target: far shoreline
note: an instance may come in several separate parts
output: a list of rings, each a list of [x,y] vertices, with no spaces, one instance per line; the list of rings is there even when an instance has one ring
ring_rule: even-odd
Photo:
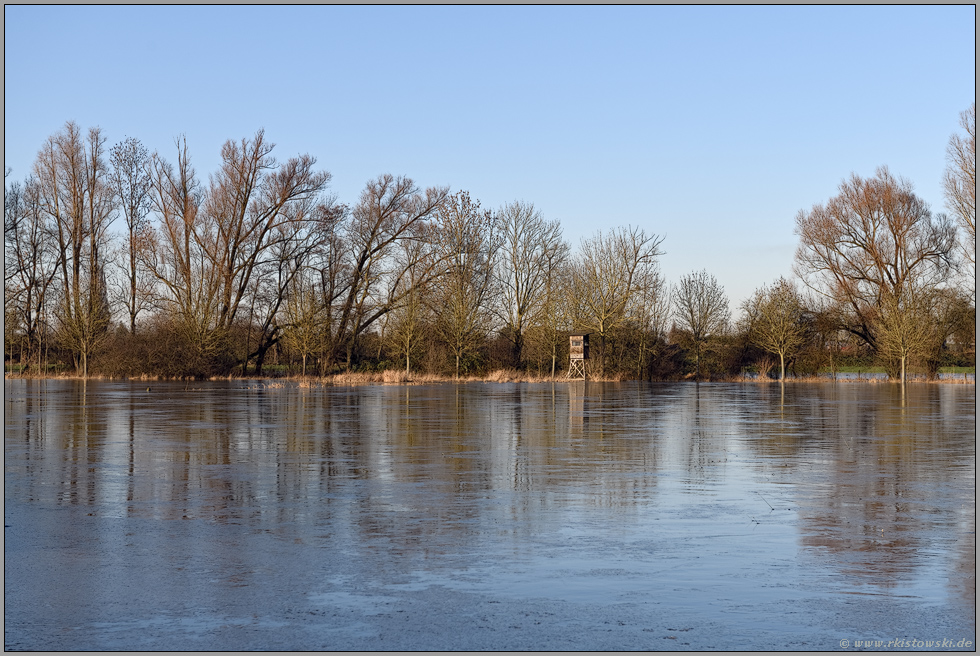
[[[209,382],[230,381],[259,382],[268,388],[283,388],[288,384],[303,388],[335,386],[384,385],[418,385],[486,383],[580,383],[584,382],[607,383],[640,382],[685,384],[690,383],[795,384],[833,383],[902,384],[899,379],[889,378],[875,372],[857,373],[849,372],[811,376],[788,377],[782,380],[761,376],[738,376],[695,380],[693,376],[679,379],[646,380],[616,376],[605,377],[569,378],[561,375],[541,376],[514,370],[498,370],[483,376],[453,376],[430,374],[410,374],[396,369],[380,372],[355,372],[316,376],[289,375],[285,376],[228,374],[223,376],[179,377],[167,377],[148,374],[115,377],[100,375],[84,376],[64,373],[39,375],[4,372],[4,380],[64,380],[154,382]],[[920,375],[907,378],[906,384],[976,384],[976,373],[943,373],[942,377],[930,378]]]

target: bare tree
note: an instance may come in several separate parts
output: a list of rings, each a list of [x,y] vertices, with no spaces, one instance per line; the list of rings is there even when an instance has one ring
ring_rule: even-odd
[[[813,349],[814,361],[822,365],[826,356],[826,363],[835,379],[841,356],[845,348],[858,345],[859,341],[854,335],[841,327],[846,323],[843,317],[847,312],[847,308],[827,296],[808,290],[806,295],[801,294],[801,303],[807,310],[806,318],[810,331],[809,349]]]
[[[396,258],[399,269],[403,272],[395,283],[394,295],[399,298],[398,303],[393,305],[388,316],[389,331],[388,338],[393,347],[396,355],[404,359],[406,376],[411,374],[413,357],[418,358],[421,354],[432,319],[429,299],[431,292],[430,286],[434,279],[435,261],[438,255],[430,242],[419,239],[399,241],[397,249],[399,252]]]
[[[494,270],[501,241],[493,214],[488,211],[481,211],[479,202],[471,199],[468,192],[461,191],[448,198],[438,214],[438,247],[444,270],[435,296],[438,332],[447,345],[455,361],[455,376],[459,377],[461,362],[484,341],[491,326],[490,305],[493,292]]]
[[[319,351],[321,374],[326,366],[334,364],[346,332],[340,327],[340,318],[352,287],[353,273],[353,263],[352,244],[350,232],[350,212],[343,205],[339,211],[329,216],[331,220],[321,222],[318,227],[322,234],[309,265],[310,270],[318,284],[318,297],[323,309],[322,322],[323,333],[321,347]]]
[[[5,316],[9,315],[10,309],[28,289],[20,278],[27,264],[25,255],[20,255],[23,248],[22,243],[28,238],[30,231],[28,224],[29,213],[26,208],[24,187],[18,182],[7,185],[5,181],[4,210],[4,290]],[[10,175],[11,170],[7,168],[6,175]]]
[[[947,148],[947,166],[944,177],[944,189],[947,206],[953,213],[966,235],[963,245],[966,259],[973,266],[974,296],[975,294],[975,264],[976,244],[975,225],[976,203],[976,115],[974,102],[968,110],[961,113],[960,124],[966,133],[965,137],[958,134],[952,135]]]
[[[673,300],[675,314],[680,327],[688,332],[692,341],[695,354],[696,379],[700,379],[700,366],[705,347],[711,337],[723,332],[727,326],[730,314],[728,298],[714,276],[703,270],[682,277],[674,291]]]
[[[291,238],[292,230],[287,224],[306,220],[308,207],[314,204],[331,177],[329,173],[313,171],[316,160],[308,155],[291,158],[281,165],[270,155],[275,145],[264,140],[264,131],[259,130],[251,140],[243,139],[239,142],[227,141],[222,149],[222,167],[212,178],[203,208],[213,223],[214,233],[204,243],[205,257],[218,272],[219,286],[218,313],[215,324],[218,330],[227,330],[233,323],[243,302],[251,291],[251,284],[256,271],[268,263],[269,252],[274,245]]]
[[[906,286],[897,292],[885,294],[879,307],[879,316],[875,324],[875,335],[879,355],[887,359],[894,359],[900,363],[899,378],[902,383],[906,382],[907,363],[911,356],[926,353],[934,331],[934,326],[929,313],[929,291]]]
[[[4,254],[5,303],[8,299],[8,294],[17,293],[14,288],[9,287],[9,283],[16,277],[22,265],[14,255],[16,248],[16,240],[24,214],[23,188],[19,182],[6,183],[6,178],[10,176],[12,169],[8,167],[5,171],[4,220]]]
[[[106,286],[105,257],[108,245],[108,229],[113,217],[113,196],[108,180],[108,169],[104,157],[105,140],[98,128],[92,128],[85,137],[75,123],[69,121],[62,131],[48,139],[38,156],[34,169],[39,185],[41,201],[54,226],[61,278],[60,296],[57,311],[59,337],[74,354],[77,372],[87,377],[89,358],[99,344],[107,335],[111,317]]]
[[[319,282],[314,279],[309,269],[302,269],[292,280],[284,303],[284,324],[282,332],[282,343],[290,350],[300,355],[302,364],[302,376],[306,375],[308,358],[322,352],[325,343],[327,305],[321,295]]]
[[[743,305],[747,320],[750,338],[756,345],[768,352],[778,355],[780,362],[780,380],[785,380],[785,360],[806,342],[806,327],[803,321],[803,305],[793,283],[782,277],[771,286],[765,286],[754,293]]]
[[[573,273],[569,262],[570,258],[568,245],[563,242],[562,246],[551,251],[548,258],[546,270],[547,274],[542,307],[537,324],[538,341],[545,349],[551,363],[550,374],[555,377],[557,371],[558,353],[568,346],[568,333],[571,329],[574,320],[575,308],[573,293]]]
[[[210,353],[216,346],[215,334],[218,292],[218,272],[205,258],[205,245],[214,235],[213,223],[200,211],[205,193],[191,164],[186,139],[181,138],[176,141],[177,161],[176,167],[155,153],[151,159],[152,191],[152,206],[158,217],[158,229],[150,231],[143,254],[148,267],[164,290],[159,300],[161,309],[180,326],[187,339],[203,353]]]
[[[642,229],[630,227],[625,229],[614,229],[607,233],[599,232],[593,237],[582,241],[579,255],[573,267],[573,294],[579,310],[578,321],[582,327],[594,332],[599,336],[598,360],[600,368],[604,373],[606,361],[606,340],[611,331],[628,321],[637,319],[644,309],[639,303],[649,293],[654,293],[661,283],[656,260],[662,253],[659,247],[664,238],[656,235],[647,235]]]
[[[241,359],[244,367],[252,355],[261,358],[275,340],[274,317],[281,302],[280,296],[296,269],[293,259],[308,247],[306,224],[330,178],[329,173],[314,171],[315,159],[307,155],[291,158],[281,165],[270,155],[275,145],[266,141],[261,129],[253,138],[226,142],[222,149],[222,168],[211,177],[208,190],[203,194],[191,168],[185,142],[178,145],[178,165],[176,169],[160,158],[154,157],[154,206],[161,215],[159,235],[153,240],[152,270],[168,291],[168,300],[203,352],[208,352],[221,343],[238,318],[241,307],[249,310],[249,329],[259,303],[264,311],[257,353],[245,353]],[[261,299],[260,281],[270,268],[275,281],[273,295]]]
[[[637,379],[643,378],[644,369],[652,364],[651,358],[656,358],[660,349],[664,345],[669,325],[671,310],[671,299],[667,283],[657,266],[647,269],[645,277],[638,286],[632,302],[630,314],[632,323],[638,332],[638,340],[636,356]]]
[[[924,202],[915,195],[909,182],[892,176],[885,167],[878,169],[875,178],[863,179],[856,175],[841,183],[838,194],[825,205],[816,205],[809,211],[800,211],[796,218],[796,231],[800,238],[795,267],[798,274],[811,288],[849,307],[854,315],[843,327],[875,349],[877,344],[873,325],[886,296],[902,298],[907,286],[922,289],[939,285],[949,277],[952,264],[951,254],[955,246],[955,228],[944,215],[933,216]]]
[[[412,286],[404,284],[403,280],[411,272],[416,282],[423,285],[440,273],[426,249],[415,251],[421,257],[425,257],[431,266],[422,271],[417,268],[420,263],[411,259],[395,258],[395,247],[401,241],[432,240],[427,227],[448,197],[447,188],[429,188],[423,194],[411,179],[386,174],[368,184],[352,214],[352,220],[349,226],[348,245],[352,253],[345,296],[337,309],[333,337],[331,365],[342,352],[346,352],[346,366],[351,367],[358,336],[378,320],[400,305],[412,291]]]
[[[143,265],[141,254],[145,251],[149,227],[148,215],[151,207],[151,193],[150,158],[147,150],[138,139],[130,137],[115,145],[111,150],[110,161],[112,166],[110,183],[126,224],[125,242],[123,250],[125,263],[122,267],[124,274],[123,303],[128,313],[130,334],[135,334],[138,314],[149,308],[153,284],[152,277]]]
[[[919,354],[929,377],[935,377],[951,349],[958,347],[961,355],[970,351],[975,352],[976,323],[975,318],[975,304],[971,295],[962,290],[952,286],[945,286],[919,295],[919,305],[925,313],[922,317],[929,330],[929,338]]]
[[[55,247],[36,178],[29,178],[24,186],[16,182],[5,188],[4,238],[5,296],[5,332],[9,334],[18,329],[21,333],[21,362],[27,372],[33,367],[42,372],[42,344],[48,328],[48,316],[50,291],[59,269],[58,251]]]
[[[283,341],[290,350],[301,354],[303,375],[307,375],[307,358],[315,355],[322,371],[326,355],[331,353],[335,343],[337,302],[344,297],[349,286],[350,269],[349,262],[350,256],[346,232],[349,215],[346,206],[336,204],[330,199],[318,206],[309,241],[309,250],[302,253],[301,262],[297,263],[294,275],[289,278],[284,295],[284,316],[281,324]]]
[[[559,221],[546,221],[540,212],[532,205],[517,201],[504,206],[498,214],[498,228],[502,241],[497,271],[497,280],[500,286],[500,302],[498,313],[512,342],[514,362],[518,366],[522,366],[525,331],[536,322],[543,307],[551,268],[558,266],[561,258],[556,257],[556,251],[567,250]]]
[[[249,333],[257,322],[258,334],[255,350],[248,353],[244,365],[254,359],[256,374],[260,376],[267,352],[278,343],[283,325],[280,312],[295,278],[312,261],[320,250],[325,239],[329,239],[332,227],[345,208],[334,204],[331,197],[311,208],[309,203],[294,203],[284,208],[284,214],[289,218],[275,228],[264,265],[256,270],[255,290],[251,295]]]

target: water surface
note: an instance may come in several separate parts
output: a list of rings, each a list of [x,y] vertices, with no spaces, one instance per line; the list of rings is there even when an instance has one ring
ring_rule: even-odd
[[[12,649],[840,649],[841,641],[914,639],[975,641],[975,387],[971,385],[815,384],[487,384],[303,388],[244,381],[185,383],[5,381],[5,647]]]

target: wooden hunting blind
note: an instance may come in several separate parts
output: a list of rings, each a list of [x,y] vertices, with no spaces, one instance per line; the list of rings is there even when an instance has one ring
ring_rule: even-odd
[[[585,360],[589,359],[589,333],[574,333],[569,335],[570,343],[570,349],[569,351],[571,360]]]
[[[571,333],[569,336],[569,360],[568,378],[579,377],[586,379],[586,362],[589,358],[589,333]]]

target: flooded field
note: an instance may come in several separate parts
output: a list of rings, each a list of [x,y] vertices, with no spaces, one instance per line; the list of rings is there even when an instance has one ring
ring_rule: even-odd
[[[869,384],[488,384],[303,388],[242,381],[211,383],[149,383],[13,380],[4,387],[5,648],[36,650],[372,650],[957,649],[975,650],[975,385]]]

